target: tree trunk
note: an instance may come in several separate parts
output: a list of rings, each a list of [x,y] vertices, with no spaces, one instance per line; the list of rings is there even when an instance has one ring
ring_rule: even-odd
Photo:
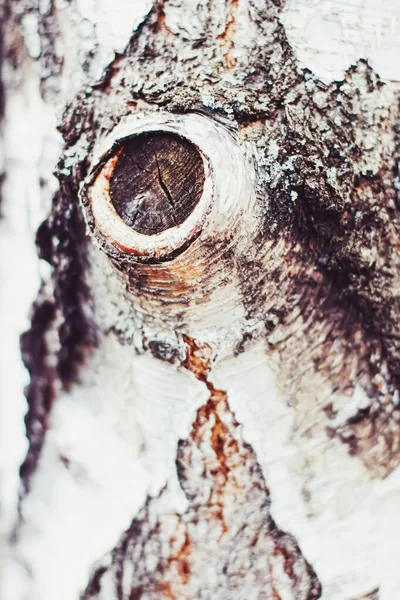
[[[1,463],[4,547],[2,600],[266,599],[325,600],[397,599],[400,587],[396,550],[400,526],[400,355],[399,80],[400,9],[396,0],[386,0],[382,9],[371,3],[294,0],[143,0],[109,3],[102,0],[6,0],[3,5],[4,171],[1,231],[1,293],[3,346],[1,404],[4,457]],[[40,278],[40,288],[20,347],[31,380],[26,388],[28,449],[23,443],[23,376],[15,343]],[[36,229],[37,261],[31,232]]]

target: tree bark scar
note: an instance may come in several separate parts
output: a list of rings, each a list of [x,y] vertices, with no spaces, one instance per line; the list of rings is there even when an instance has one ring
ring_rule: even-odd
[[[25,490],[29,490],[29,481],[37,465],[47,426],[47,420],[55,394],[55,387],[67,389],[76,380],[77,372],[84,361],[88,351],[96,345],[97,341],[95,328],[90,318],[91,306],[90,293],[85,280],[87,267],[86,245],[82,218],[73,192],[66,183],[54,198],[52,214],[40,227],[37,234],[37,245],[40,257],[52,266],[52,292],[46,287],[33,308],[31,328],[23,335],[21,341],[23,360],[30,373],[31,381],[26,390],[28,409],[26,420],[29,447],[27,456],[21,468],[21,476]]]
[[[290,597],[294,600],[315,600],[321,596],[321,586],[312,568],[304,558],[294,538],[278,529],[270,514],[270,496],[252,447],[242,440],[240,427],[229,408],[226,392],[214,388],[208,380],[210,365],[210,348],[187,337],[188,353],[183,365],[208,387],[210,394],[208,402],[199,409],[188,438],[179,442],[176,464],[179,482],[188,502],[187,509],[181,514],[166,511],[161,507],[169,491],[167,485],[158,498],[148,499],[146,505],[123,536],[111,555],[111,564],[101,566],[95,571],[83,596],[84,600],[100,599],[103,585],[120,600],[138,599],[181,598],[196,600],[200,598],[240,600],[247,597],[256,599],[271,598],[281,599]]]
[[[188,141],[176,135],[161,133],[147,133],[130,138],[125,143],[110,180],[110,197],[119,216],[136,231],[145,235],[154,235],[183,223],[194,209],[202,195],[204,179],[204,170],[202,158],[195,146]]]
[[[242,279],[244,301],[250,318],[263,314],[268,340],[274,345],[277,337],[288,340],[281,347],[296,371],[284,368],[287,396],[296,397],[301,389],[302,373],[307,362],[314,365],[316,372],[328,376],[332,387],[331,407],[336,395],[346,395],[350,404],[356,385],[362,387],[369,400],[346,421],[333,409],[328,435],[337,436],[349,446],[350,453],[361,458],[373,474],[383,478],[399,464],[399,429],[398,390],[400,381],[399,306],[397,290],[399,221],[393,177],[397,165],[394,132],[398,116],[397,98],[387,107],[385,86],[363,60],[348,70],[344,81],[325,87],[314,80],[310,101],[314,106],[308,118],[300,123],[299,116],[306,114],[301,99],[296,110],[278,118],[281,131],[286,128],[284,140],[276,128],[277,152],[265,174],[267,179],[274,182],[262,244],[273,229],[287,239],[287,245],[279,257],[274,250],[268,260],[255,259],[253,270],[244,257]],[[275,178],[273,171],[291,155],[295,165],[290,177]],[[283,323],[292,321],[297,311],[303,315],[297,320],[297,333],[275,335]],[[260,130],[260,123],[246,124],[242,131],[246,139]],[[374,157],[366,168],[367,156],[372,158],[371,150],[366,148],[368,135],[374,137]],[[309,128],[307,123],[318,123],[322,116],[321,130]],[[358,101],[349,91],[363,89]],[[326,342],[316,345],[315,341],[322,332]],[[323,130],[331,136],[322,144]],[[307,146],[308,157],[302,156],[301,148]],[[327,169],[315,168],[320,159]],[[304,378],[305,388],[310,389],[310,381]],[[295,389],[286,384],[296,380]],[[348,95],[341,97],[342,90],[349,90]]]
[[[56,313],[55,301],[51,301],[44,295],[43,299],[39,296],[32,310],[30,329],[21,336],[21,347],[23,361],[30,374],[30,382],[25,391],[28,404],[28,411],[25,418],[26,430],[29,441],[29,448],[28,453],[20,469],[20,475],[25,492],[29,491],[30,478],[37,466],[47,427],[47,418],[52,406],[55,395],[55,382],[57,378],[56,370],[49,359],[51,353],[46,336],[52,328]]]

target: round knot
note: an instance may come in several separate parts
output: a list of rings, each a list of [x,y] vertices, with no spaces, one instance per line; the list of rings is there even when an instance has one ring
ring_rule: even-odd
[[[114,208],[127,225],[139,233],[146,235],[154,235],[184,223],[200,200],[203,193],[205,175],[203,160],[195,145],[178,135],[160,132],[149,132],[128,138],[122,146],[110,180],[110,197]]]

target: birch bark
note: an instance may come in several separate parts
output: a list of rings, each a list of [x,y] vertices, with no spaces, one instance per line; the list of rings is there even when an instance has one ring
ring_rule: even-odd
[[[382,3],[274,0],[143,0],[109,3],[104,0],[3,1],[3,167],[0,276],[2,353],[0,364],[2,551],[1,597],[5,600],[261,599],[394,600],[400,596],[396,549],[400,529],[399,296],[399,68],[400,10],[395,0]],[[27,373],[21,366],[17,339],[22,329],[22,356]],[[189,199],[181,215],[181,191]],[[195,181],[186,164],[197,164]],[[137,215],[147,226],[136,231]]]

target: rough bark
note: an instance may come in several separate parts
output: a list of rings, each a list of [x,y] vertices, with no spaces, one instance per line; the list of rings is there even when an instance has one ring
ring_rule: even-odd
[[[268,0],[176,0],[139,3],[134,14],[121,4],[113,17],[99,1],[95,13],[87,3],[51,1],[43,4],[16,2],[8,7],[8,61],[35,66],[42,105],[57,109],[63,148],[53,148],[58,184],[55,190],[48,174],[41,176],[44,199],[52,205],[36,236],[40,259],[49,265],[32,310],[31,327],[22,337],[23,358],[30,375],[26,426],[30,446],[21,469],[20,515],[10,547],[9,573],[4,590],[14,598],[47,599],[266,598],[325,600],[394,599],[399,582],[393,554],[400,520],[398,479],[400,458],[399,149],[399,76],[392,65],[380,75],[381,55],[364,44],[355,44],[340,78],[333,51],[331,80],[323,73],[312,42],[307,53],[298,38],[293,3]],[[314,7],[316,18],[324,14],[322,4]],[[387,13],[396,16],[396,8],[388,1]],[[307,54],[316,71],[304,67]],[[19,87],[9,79],[10,94]],[[354,2],[352,15],[362,8]]]

